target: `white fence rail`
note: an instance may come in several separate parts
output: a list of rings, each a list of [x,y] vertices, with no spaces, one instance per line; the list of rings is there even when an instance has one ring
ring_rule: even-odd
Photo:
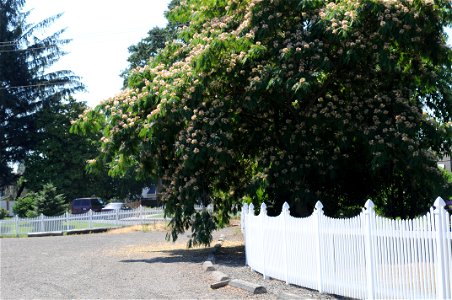
[[[0,220],[0,236],[17,236],[31,233],[50,232],[65,232],[73,230],[120,227],[125,226],[150,223],[165,220],[163,208],[149,208],[140,206],[139,208],[128,210],[118,210],[102,212],[96,212],[90,211],[84,214],[74,214],[66,213],[60,216],[47,216],[41,215],[35,218],[21,218],[17,217],[7,220]]]
[[[255,216],[253,205],[243,205],[241,224],[245,237],[247,265],[267,277],[279,279],[287,283],[314,289],[322,292],[363,299],[450,299],[452,295],[452,243],[451,218],[448,212],[444,209],[445,201],[439,197],[425,216],[411,220],[393,220],[380,217],[375,214],[373,202],[369,200],[360,215],[349,219],[335,219],[323,215],[323,205],[318,201],[312,216],[305,218],[297,218],[290,216],[288,203],[284,204],[281,214],[276,217],[267,217],[266,206],[262,204],[259,216]]]

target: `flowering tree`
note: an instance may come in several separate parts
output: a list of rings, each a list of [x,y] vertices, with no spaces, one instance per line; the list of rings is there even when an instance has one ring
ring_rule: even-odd
[[[167,214],[171,215],[172,238],[192,226],[193,243],[209,243],[213,229],[227,221],[229,215],[244,199],[257,203],[266,198],[270,212],[279,212],[283,201],[289,201],[295,215],[309,215],[316,200],[321,199],[328,215],[352,214],[368,197],[374,200],[381,213],[390,216],[410,217],[425,211],[437,194],[447,196],[449,186],[436,165],[436,159],[451,150],[452,79],[451,74],[452,53],[445,43],[444,26],[450,25],[452,18],[451,2],[444,0],[403,0],[399,1],[369,0],[324,1],[320,0],[290,1],[186,0],[167,14],[171,22],[187,25],[180,31],[177,39],[170,43],[144,67],[136,69],[129,79],[129,88],[82,115],[75,125],[76,130],[104,129],[100,157],[91,161],[93,165],[107,161],[113,175],[134,168],[162,178],[165,186],[164,198]],[[214,212],[195,211],[194,204],[214,204]]]

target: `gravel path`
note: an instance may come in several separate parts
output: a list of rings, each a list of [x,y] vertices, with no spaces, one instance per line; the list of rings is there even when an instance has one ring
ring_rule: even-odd
[[[267,287],[270,293],[262,295],[251,295],[247,292],[230,286],[214,290],[208,287],[214,280],[200,267],[212,249],[186,249],[187,238],[182,236],[176,243],[165,242],[165,232],[134,232],[117,234],[107,233],[71,236],[28,238],[10,238],[0,239],[0,299],[169,299],[213,299],[274,299],[283,291],[309,298],[332,298],[328,296],[286,285],[278,280],[263,281],[262,277],[243,266],[244,258],[240,231],[237,226],[221,230],[214,235],[214,241],[223,233],[226,238],[225,245],[217,255],[218,269],[234,278],[260,283]]]

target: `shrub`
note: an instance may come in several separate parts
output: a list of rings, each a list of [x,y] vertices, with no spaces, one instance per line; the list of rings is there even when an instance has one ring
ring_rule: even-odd
[[[4,209],[5,208],[0,208],[0,219],[6,219],[4,218],[8,217],[9,213],[8,210]]]
[[[31,192],[26,195],[22,197],[19,198],[15,203],[13,207],[13,212],[20,217],[24,218],[29,217],[33,217],[37,216],[36,205],[36,201],[37,193]]]

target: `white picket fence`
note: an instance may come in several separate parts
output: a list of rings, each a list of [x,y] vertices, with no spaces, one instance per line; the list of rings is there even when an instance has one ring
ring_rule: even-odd
[[[91,210],[84,214],[74,214],[66,213],[60,216],[47,216],[41,215],[35,218],[20,218],[17,216],[11,219],[0,221],[0,236],[14,236],[25,235],[30,233],[53,232],[68,232],[72,230],[76,230],[102,228],[110,228],[141,224],[146,224],[165,220],[163,208],[150,208],[141,206],[131,210],[121,210],[101,212],[93,212]]]
[[[410,220],[391,220],[376,215],[372,201],[368,200],[360,215],[349,219],[335,219],[323,215],[323,205],[318,201],[312,216],[305,218],[297,218],[290,216],[288,203],[284,204],[281,214],[275,218],[267,216],[266,205],[262,204],[259,216],[255,216],[253,205],[242,207],[241,224],[245,239],[247,264],[254,270],[263,274],[264,278],[269,277],[282,280],[288,283],[317,290],[321,292],[362,299],[450,299],[452,295],[452,245],[451,218],[448,212],[444,209],[445,201],[439,197],[425,216]]]

